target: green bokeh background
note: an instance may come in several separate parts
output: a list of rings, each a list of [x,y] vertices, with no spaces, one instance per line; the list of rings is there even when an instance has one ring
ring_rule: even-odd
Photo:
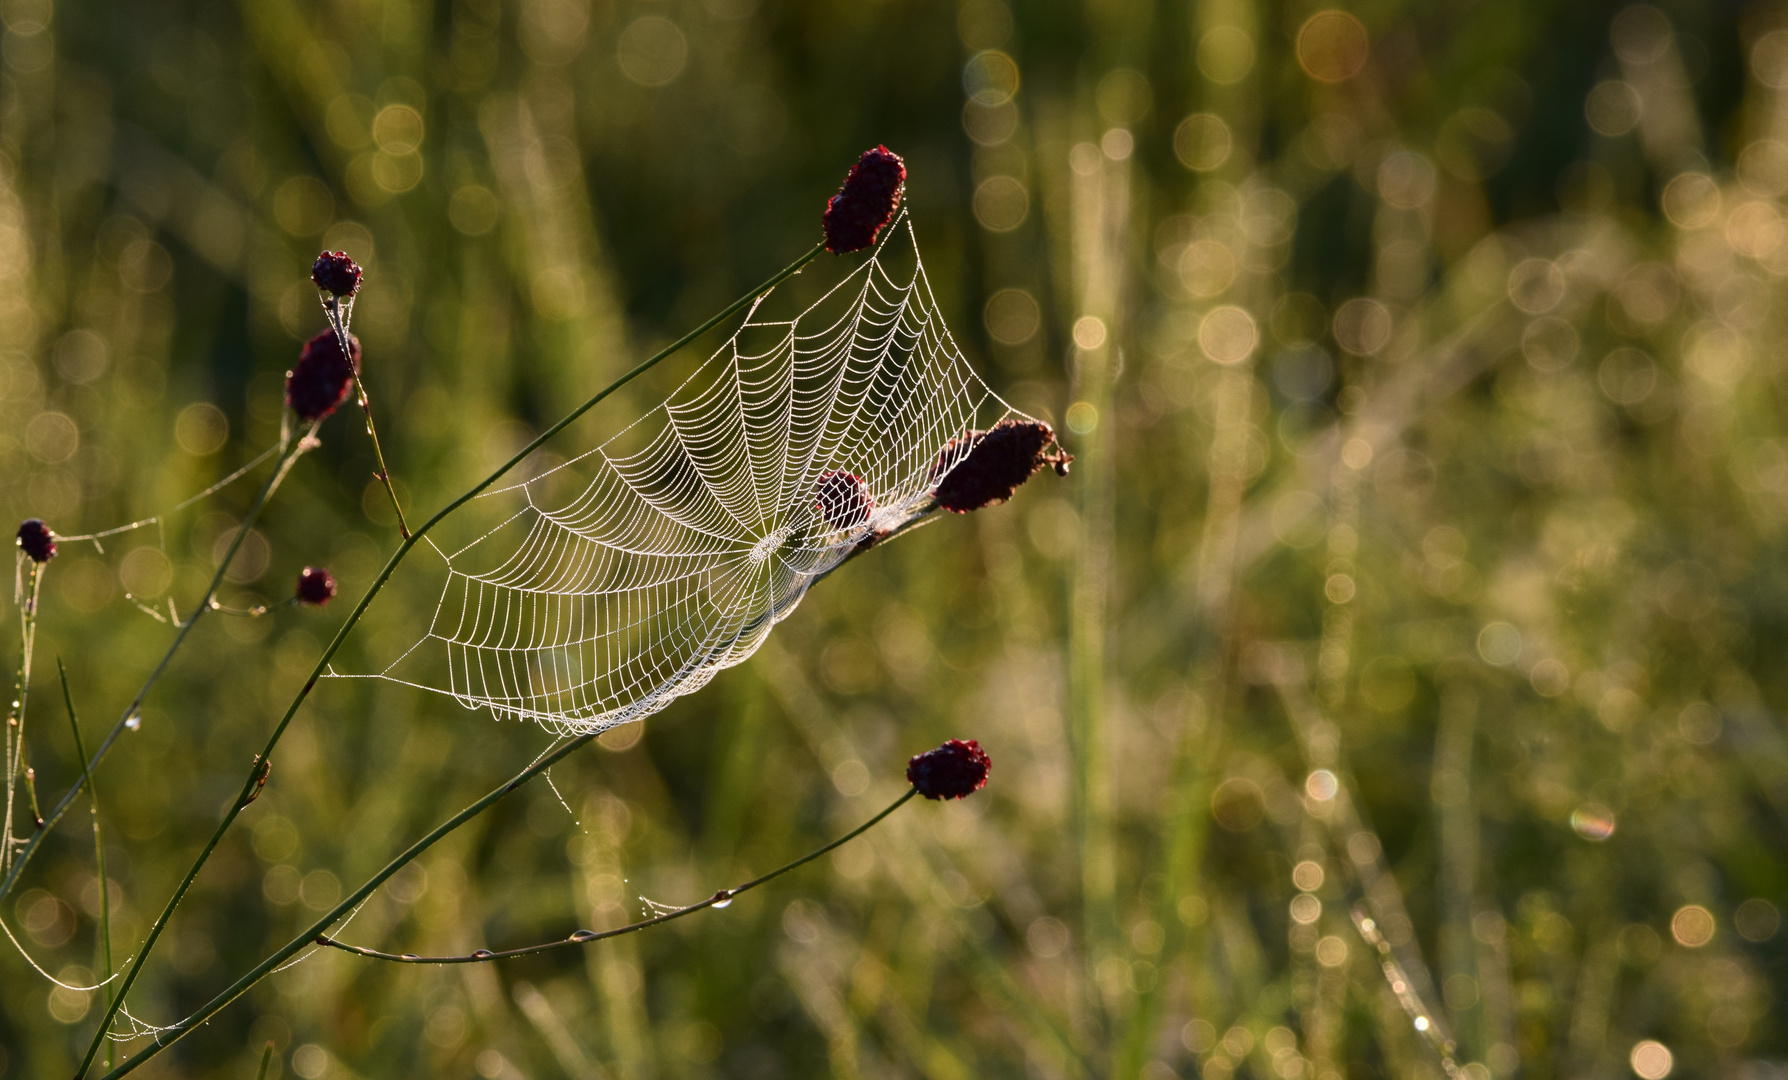
[[[46,801],[80,773],[53,679],[61,656],[92,747],[172,638],[150,610],[190,610],[254,492],[252,478],[170,513],[279,438],[282,375],[323,319],[304,274],[319,247],[345,248],[368,268],[354,321],[387,455],[410,513],[432,512],[584,397],[808,248],[847,164],[879,141],[907,156],[907,202],[948,326],[992,387],[1061,428],[1076,471],[872,552],[824,582],[751,662],[503,802],[377,895],[341,936],[400,953],[512,947],[639,917],[643,898],[686,903],[796,856],[865,819],[901,791],[905,757],[950,736],[979,738],[996,761],[989,789],[962,803],[911,805],[859,842],[730,906],[648,934],[503,964],[419,969],[322,954],[269,979],[139,1075],[249,1078],[270,1039],[279,1076],[322,1077],[1375,1077],[1778,1076],[1788,1065],[1784,700],[1788,226],[1788,39],[1771,4],[1374,3],[1326,14],[1313,4],[860,0],[562,0],[101,5],[0,1],[0,521],[40,516],[66,536],[164,516],[103,546],[68,542],[47,573],[25,738]],[[388,683],[325,683],[283,741],[268,787],[214,857],[129,999],[133,1018],[165,1025],[196,1008],[424,831],[529,762],[548,737]],[[118,959],[131,956],[348,605],[204,621],[97,777]],[[326,564],[356,598],[398,540],[357,415],[344,410],[278,493],[222,593],[232,608],[284,598],[302,565]],[[73,984],[94,981],[99,893],[84,802],[56,830],[0,913],[38,964]],[[98,995],[55,989],[10,949],[0,961],[0,1077],[68,1076],[103,1008]],[[440,582],[417,570],[393,583],[341,660],[360,671],[431,613]],[[623,426],[690,369],[699,346],[575,424],[552,448],[572,455]],[[825,257],[800,282],[823,286],[862,257]]]

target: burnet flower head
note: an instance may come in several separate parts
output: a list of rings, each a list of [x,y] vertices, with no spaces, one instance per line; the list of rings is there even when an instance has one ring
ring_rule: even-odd
[[[314,422],[326,418],[348,398],[361,360],[359,339],[349,334],[352,359],[344,358],[333,329],[326,329],[307,340],[301,348],[297,364],[286,375],[286,404],[301,421]]]
[[[838,193],[829,200],[823,218],[826,249],[835,254],[854,252],[871,246],[882,228],[892,220],[903,195],[906,172],[903,160],[884,146],[879,145],[864,153],[848,173]]]
[[[827,470],[821,474],[816,485],[815,504],[821,518],[830,528],[842,531],[852,529],[867,523],[876,503],[866,483],[852,472],[838,470]]]
[[[309,606],[321,606],[328,603],[337,594],[337,585],[331,574],[325,568],[315,567],[305,567],[298,578],[294,595],[299,603]]]
[[[906,777],[919,794],[929,799],[962,799],[985,786],[991,766],[991,760],[975,740],[950,739],[936,748],[916,755],[909,760]]]
[[[16,535],[17,546],[35,563],[42,564],[55,557],[57,551],[54,534],[41,519],[31,518],[22,523]]]
[[[351,298],[359,291],[363,277],[362,270],[344,251],[333,252],[323,251],[313,265],[311,278],[314,284],[322,291],[339,298]]]
[[[942,448],[931,469],[935,497],[945,509],[961,514],[1005,501],[1035,472],[1047,466],[1065,476],[1074,457],[1059,448],[1053,428],[1042,421],[1007,418],[985,431],[971,431],[952,439]]]

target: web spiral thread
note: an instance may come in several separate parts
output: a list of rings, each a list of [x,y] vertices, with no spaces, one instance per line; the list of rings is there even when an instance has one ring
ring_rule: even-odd
[[[378,676],[450,695],[468,708],[536,722],[559,734],[584,734],[645,717],[750,656],[816,581],[865,543],[898,531],[936,508],[931,492],[962,452],[950,439],[1018,413],[986,386],[964,358],[940,316],[910,225],[903,216],[870,258],[792,320],[759,319],[768,294],[758,299],[739,328],[661,403],[605,443],[564,463],[593,477],[576,496],[549,506],[545,490],[557,469],[486,496],[520,493],[523,506],[514,516],[447,558],[448,577],[427,635]],[[903,270],[890,271],[889,255],[899,255]]]

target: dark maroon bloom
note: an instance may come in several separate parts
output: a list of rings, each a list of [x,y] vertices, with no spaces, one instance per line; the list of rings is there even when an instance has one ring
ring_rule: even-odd
[[[986,431],[972,431],[948,441],[933,465],[931,475],[936,485],[934,492],[942,507],[961,514],[1006,501],[1032,474],[1048,465],[1059,475],[1066,475],[1073,457],[1059,448],[1048,450],[1055,442],[1055,434],[1050,425],[1037,420],[1003,419]]]
[[[334,597],[337,591],[336,582],[326,569],[315,567],[307,567],[300,573],[295,592],[296,599],[301,603],[312,606],[322,606]]]
[[[56,546],[53,532],[39,519],[32,518],[27,520],[18,528],[16,543],[32,561],[39,564],[46,563],[56,555]]]
[[[361,360],[361,348],[356,336],[348,336],[353,359],[351,364],[344,359],[333,330],[324,330],[304,343],[296,366],[287,373],[286,404],[303,421],[318,421],[330,415],[348,396]]]
[[[909,760],[906,779],[927,799],[960,799],[984,787],[991,767],[991,760],[975,740],[950,739],[937,748],[916,755]]]
[[[824,232],[827,250],[835,254],[857,251],[873,244],[879,232],[893,217],[902,197],[906,172],[903,160],[883,145],[865,152],[849,172],[839,192],[830,199],[824,214]]]
[[[874,507],[874,499],[864,481],[850,472],[830,470],[822,473],[816,486],[816,507],[826,524],[837,531],[853,529],[866,523]]]
[[[325,252],[319,255],[313,266],[311,278],[318,288],[337,297],[353,297],[357,292],[362,282],[362,269],[344,252]]]

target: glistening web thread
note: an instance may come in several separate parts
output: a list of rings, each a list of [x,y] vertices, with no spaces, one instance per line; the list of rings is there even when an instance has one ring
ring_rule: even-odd
[[[755,302],[739,328],[660,404],[602,444],[521,484],[487,492],[482,499],[522,496],[515,514],[458,551],[444,552],[446,579],[427,634],[380,672],[369,675],[452,696],[467,708],[533,721],[562,736],[599,731],[649,715],[750,656],[818,579],[864,545],[911,527],[937,507],[932,491],[962,455],[951,438],[1019,414],[979,379],[949,334],[929,284],[910,223],[902,214],[870,257],[792,320],[759,319],[769,293]],[[546,491],[565,469],[592,476],[575,496],[551,502]]]

